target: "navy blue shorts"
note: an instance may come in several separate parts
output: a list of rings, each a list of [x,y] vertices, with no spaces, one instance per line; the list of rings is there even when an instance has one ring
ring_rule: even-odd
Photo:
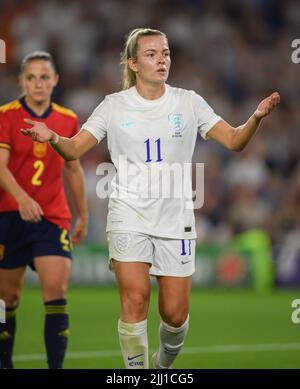
[[[0,268],[7,269],[12,269],[28,265],[34,269],[33,260],[36,257],[53,255],[67,257],[71,259],[72,245],[68,231],[45,219],[40,222],[36,223],[27,222],[22,220],[18,212],[0,212]]]

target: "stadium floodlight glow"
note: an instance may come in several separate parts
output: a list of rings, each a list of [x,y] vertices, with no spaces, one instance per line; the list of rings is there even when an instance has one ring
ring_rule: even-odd
[[[0,63],[6,63],[6,45],[4,40],[0,39]]]
[[[0,299],[0,323],[6,323],[6,314],[5,303],[4,301]]]

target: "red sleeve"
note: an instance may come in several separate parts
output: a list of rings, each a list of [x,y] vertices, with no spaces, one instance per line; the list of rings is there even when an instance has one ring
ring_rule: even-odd
[[[11,140],[11,126],[6,114],[2,112],[0,112],[0,147],[5,148],[10,148]]]

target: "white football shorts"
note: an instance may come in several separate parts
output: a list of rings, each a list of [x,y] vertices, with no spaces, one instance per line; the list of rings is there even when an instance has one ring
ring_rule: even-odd
[[[113,264],[112,259],[123,262],[145,262],[151,264],[149,274],[155,276],[169,276],[184,277],[192,275],[195,270],[195,239],[179,239],[159,238],[140,233],[132,232],[122,232],[110,231],[107,235],[109,251],[110,269],[113,270]]]

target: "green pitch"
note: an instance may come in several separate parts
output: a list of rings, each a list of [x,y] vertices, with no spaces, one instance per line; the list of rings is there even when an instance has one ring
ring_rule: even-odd
[[[249,291],[203,290],[194,288],[191,298],[191,313],[190,330],[183,351],[174,364],[174,368],[300,368],[300,324],[293,324],[291,320],[291,301],[300,297],[300,291],[276,292],[265,295],[259,295]],[[117,330],[119,299],[115,288],[98,288],[71,288],[68,296],[71,319],[71,334],[68,353],[65,363],[65,368],[124,368],[119,349]],[[43,340],[43,316],[44,312],[39,289],[26,288],[18,311],[17,324],[18,328],[15,349],[15,368],[46,368]],[[157,309],[157,296],[155,288],[152,294],[148,323],[149,345],[151,353],[158,345],[157,333],[159,320]]]

